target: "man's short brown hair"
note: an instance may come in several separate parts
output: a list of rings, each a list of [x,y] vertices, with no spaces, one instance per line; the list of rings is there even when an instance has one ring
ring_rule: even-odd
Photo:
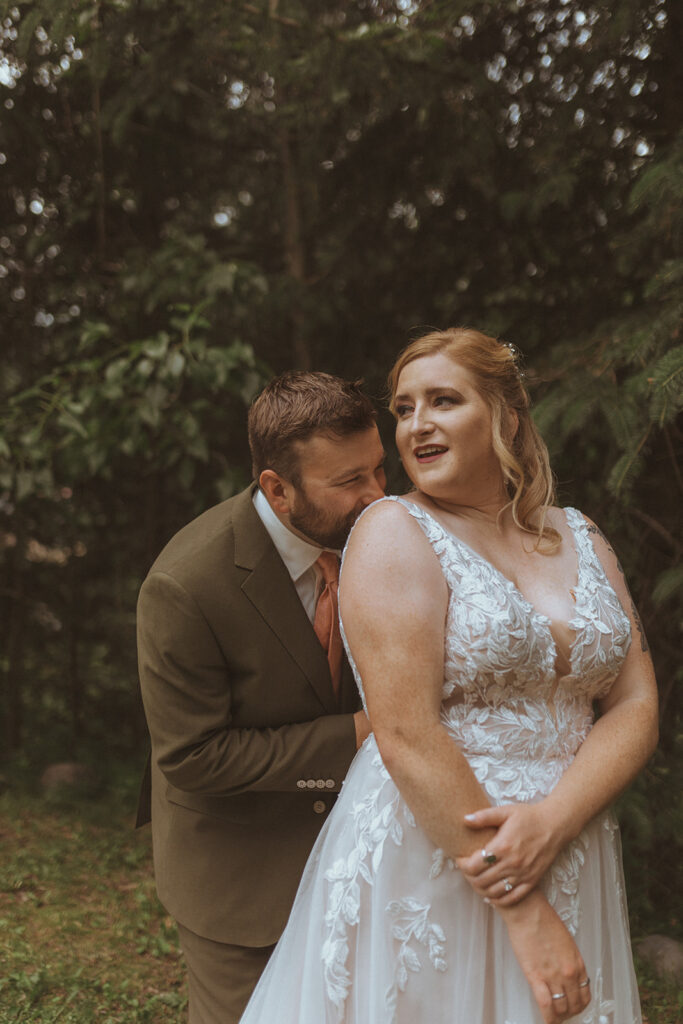
[[[343,437],[372,428],[376,421],[376,413],[370,399],[362,392],[360,382],[350,382],[323,372],[288,371],[271,380],[251,405],[248,416],[248,431],[254,479],[258,480],[263,470],[271,469],[298,487],[301,483],[296,442],[304,441],[316,433],[334,437]]]

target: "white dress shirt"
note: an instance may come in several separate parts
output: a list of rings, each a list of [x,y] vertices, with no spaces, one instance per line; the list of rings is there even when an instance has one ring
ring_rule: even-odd
[[[322,550],[334,549],[323,549],[292,532],[276,515],[261,488],[256,488],[252,499],[256,511],[286,567],[294,583],[297,593],[312,624],[314,620],[316,604],[323,583],[322,574],[315,563]],[[333,554],[340,555],[339,551],[334,550]]]

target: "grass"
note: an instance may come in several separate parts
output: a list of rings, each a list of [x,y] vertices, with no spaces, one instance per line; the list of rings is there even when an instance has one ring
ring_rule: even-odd
[[[133,831],[131,785],[126,784],[100,798],[49,800],[28,794],[3,794],[0,801],[0,1024],[162,1024],[186,1021],[186,996],[174,922],[166,914],[156,898],[152,876],[149,830]]]
[[[636,957],[636,965],[644,1024],[679,1024],[683,1019],[683,989],[673,981],[664,981],[656,976]]]
[[[186,994],[175,926],[158,902],[153,886],[149,830],[133,831],[136,779],[124,775],[103,794],[48,799],[26,790],[3,793],[0,802],[0,1024],[179,1024],[186,1021]],[[661,982],[640,963],[637,967],[646,1024],[675,1024],[683,1018],[683,994],[674,985]]]

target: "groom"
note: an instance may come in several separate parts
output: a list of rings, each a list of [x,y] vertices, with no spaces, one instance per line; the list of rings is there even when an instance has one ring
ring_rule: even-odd
[[[157,890],[162,903],[178,922],[181,946],[188,969],[190,1024],[231,1024],[237,1022],[285,924],[308,855],[356,751],[369,732],[349,667],[342,653],[336,617],[336,556],[361,509],[384,494],[383,452],[372,404],[356,385],[323,373],[286,373],[272,381],[250,407],[248,423],[254,482],[247,490],[200,515],[171,539],[152,567],[142,587],[138,607],[138,651],[142,695],[151,738],[151,817]],[[143,789],[138,825],[149,819],[149,789]]]

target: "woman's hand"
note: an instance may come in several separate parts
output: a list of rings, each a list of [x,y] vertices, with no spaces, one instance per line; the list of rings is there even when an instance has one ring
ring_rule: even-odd
[[[480,810],[465,817],[466,824],[473,829],[496,827],[498,831],[492,840],[487,841],[485,848],[465,857],[458,858],[456,863],[477,893],[499,907],[510,907],[526,897],[538,883],[570,836],[564,834],[550,813],[547,803],[544,801],[536,804],[509,804]]]
[[[573,939],[557,914],[538,891],[534,891],[520,904],[500,911],[507,928],[513,950],[529,984],[546,1024],[557,1024],[570,1018],[585,1008],[591,1000],[590,984],[583,959]]]

